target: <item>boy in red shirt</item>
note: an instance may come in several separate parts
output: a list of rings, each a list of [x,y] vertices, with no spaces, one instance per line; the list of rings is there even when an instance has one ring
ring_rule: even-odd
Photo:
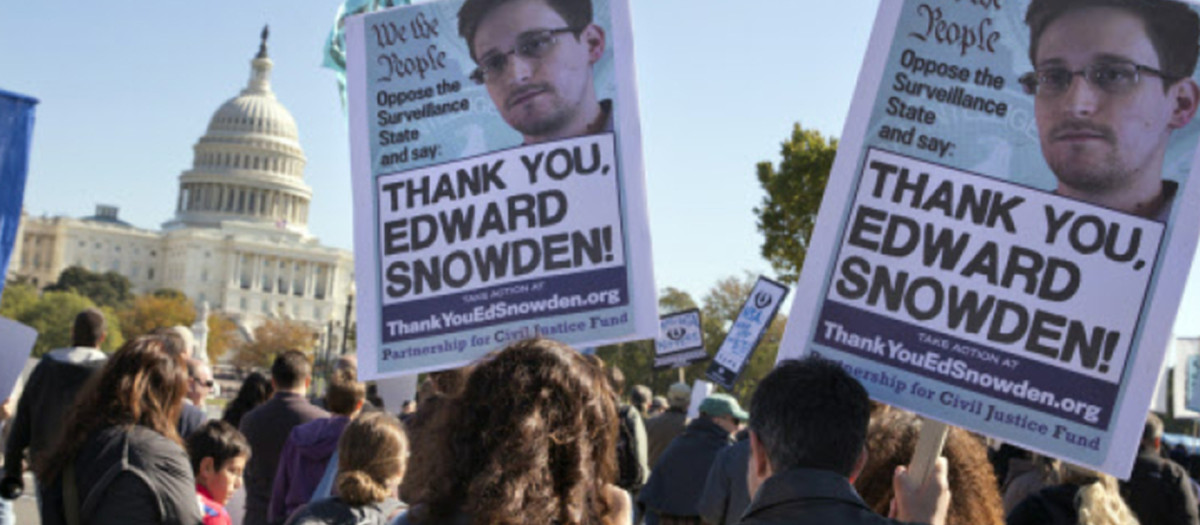
[[[224,506],[232,494],[243,485],[242,474],[251,451],[248,441],[235,427],[221,420],[210,420],[192,433],[187,439],[187,447],[196,483],[197,496],[202,509],[204,525],[232,525],[231,519]]]

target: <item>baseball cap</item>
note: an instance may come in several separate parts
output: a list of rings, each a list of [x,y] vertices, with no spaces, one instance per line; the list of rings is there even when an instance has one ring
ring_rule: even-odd
[[[749,419],[749,414],[741,408],[737,400],[733,397],[727,394],[713,394],[704,399],[699,408],[699,412],[713,416],[729,416],[739,420],[744,421]]]
[[[691,390],[686,383],[676,383],[671,385],[668,391],[667,399],[670,407],[675,408],[687,408],[690,403]]]

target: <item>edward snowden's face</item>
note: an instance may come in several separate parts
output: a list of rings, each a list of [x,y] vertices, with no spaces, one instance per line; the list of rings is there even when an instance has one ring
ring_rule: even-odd
[[[1148,177],[1160,180],[1162,160],[1173,124],[1173,90],[1164,90],[1164,79],[1151,73],[1141,73],[1139,83],[1128,93],[1107,93],[1079,76],[1073,77],[1065,92],[1058,94],[1038,94],[1035,100],[1035,112],[1043,155],[1060,183],[1079,193],[1094,194],[1118,191]],[[1130,62],[1158,69],[1163,68],[1142,20],[1134,13],[1117,8],[1090,7],[1069,11],[1051,22],[1041,34],[1034,66],[1038,69],[1057,67],[1078,72],[1091,64],[1110,62]]]
[[[506,122],[525,136],[527,141],[534,142],[583,134],[589,124],[590,107],[597,104],[593,85],[592,66],[604,52],[604,32],[596,25],[589,25],[577,36],[572,32],[557,33],[553,47],[542,58],[529,58],[510,53],[505,71],[487,79],[486,84],[490,97]],[[485,15],[475,33],[472,51],[478,61],[494,53],[509,53],[515,48],[518,37],[531,32],[562,29],[568,26],[565,20],[543,0],[512,0],[498,5]]]

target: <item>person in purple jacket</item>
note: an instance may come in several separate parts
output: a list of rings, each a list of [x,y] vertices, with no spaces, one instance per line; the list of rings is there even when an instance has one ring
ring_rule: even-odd
[[[365,385],[356,380],[356,371],[344,368],[336,371],[331,381],[326,398],[327,409],[332,413],[332,417],[315,420],[298,426],[292,429],[281,454],[268,512],[268,524],[283,523],[296,510],[312,500],[315,491],[326,472],[331,457],[336,450],[339,439],[349,423],[362,409],[366,392]]]

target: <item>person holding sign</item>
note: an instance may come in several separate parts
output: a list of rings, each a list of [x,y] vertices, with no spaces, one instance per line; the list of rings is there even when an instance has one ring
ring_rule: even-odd
[[[479,66],[470,76],[475,82],[484,85],[505,122],[523,135],[525,145],[613,130],[612,100],[598,101],[593,81],[592,67],[604,54],[606,42],[605,31],[593,23],[593,8],[590,0],[466,0],[459,12],[459,33],[466,40],[471,56]]]
[[[1019,78],[1026,92],[1035,96],[1035,113],[1043,156],[1059,182],[1055,193],[1163,222],[1168,218],[1178,184],[1161,178],[1170,133],[1187,125],[1196,113],[1200,89],[1191,77],[1197,63],[1197,43],[1200,38],[1200,18],[1184,3],[1161,0],[1033,0],[1024,17],[1031,33],[1030,58],[1035,70]]]
[[[863,501],[851,485],[865,467],[867,452],[865,446],[870,409],[867,391],[837,363],[818,358],[783,361],[761,381],[751,401],[750,420],[751,455],[747,482],[753,498],[740,521],[744,525],[797,524],[889,524],[897,522],[874,513]],[[948,484],[946,458],[938,458],[928,480],[914,479],[904,467],[897,468],[893,482],[895,495],[895,519],[942,525],[946,523],[951,496]]]

